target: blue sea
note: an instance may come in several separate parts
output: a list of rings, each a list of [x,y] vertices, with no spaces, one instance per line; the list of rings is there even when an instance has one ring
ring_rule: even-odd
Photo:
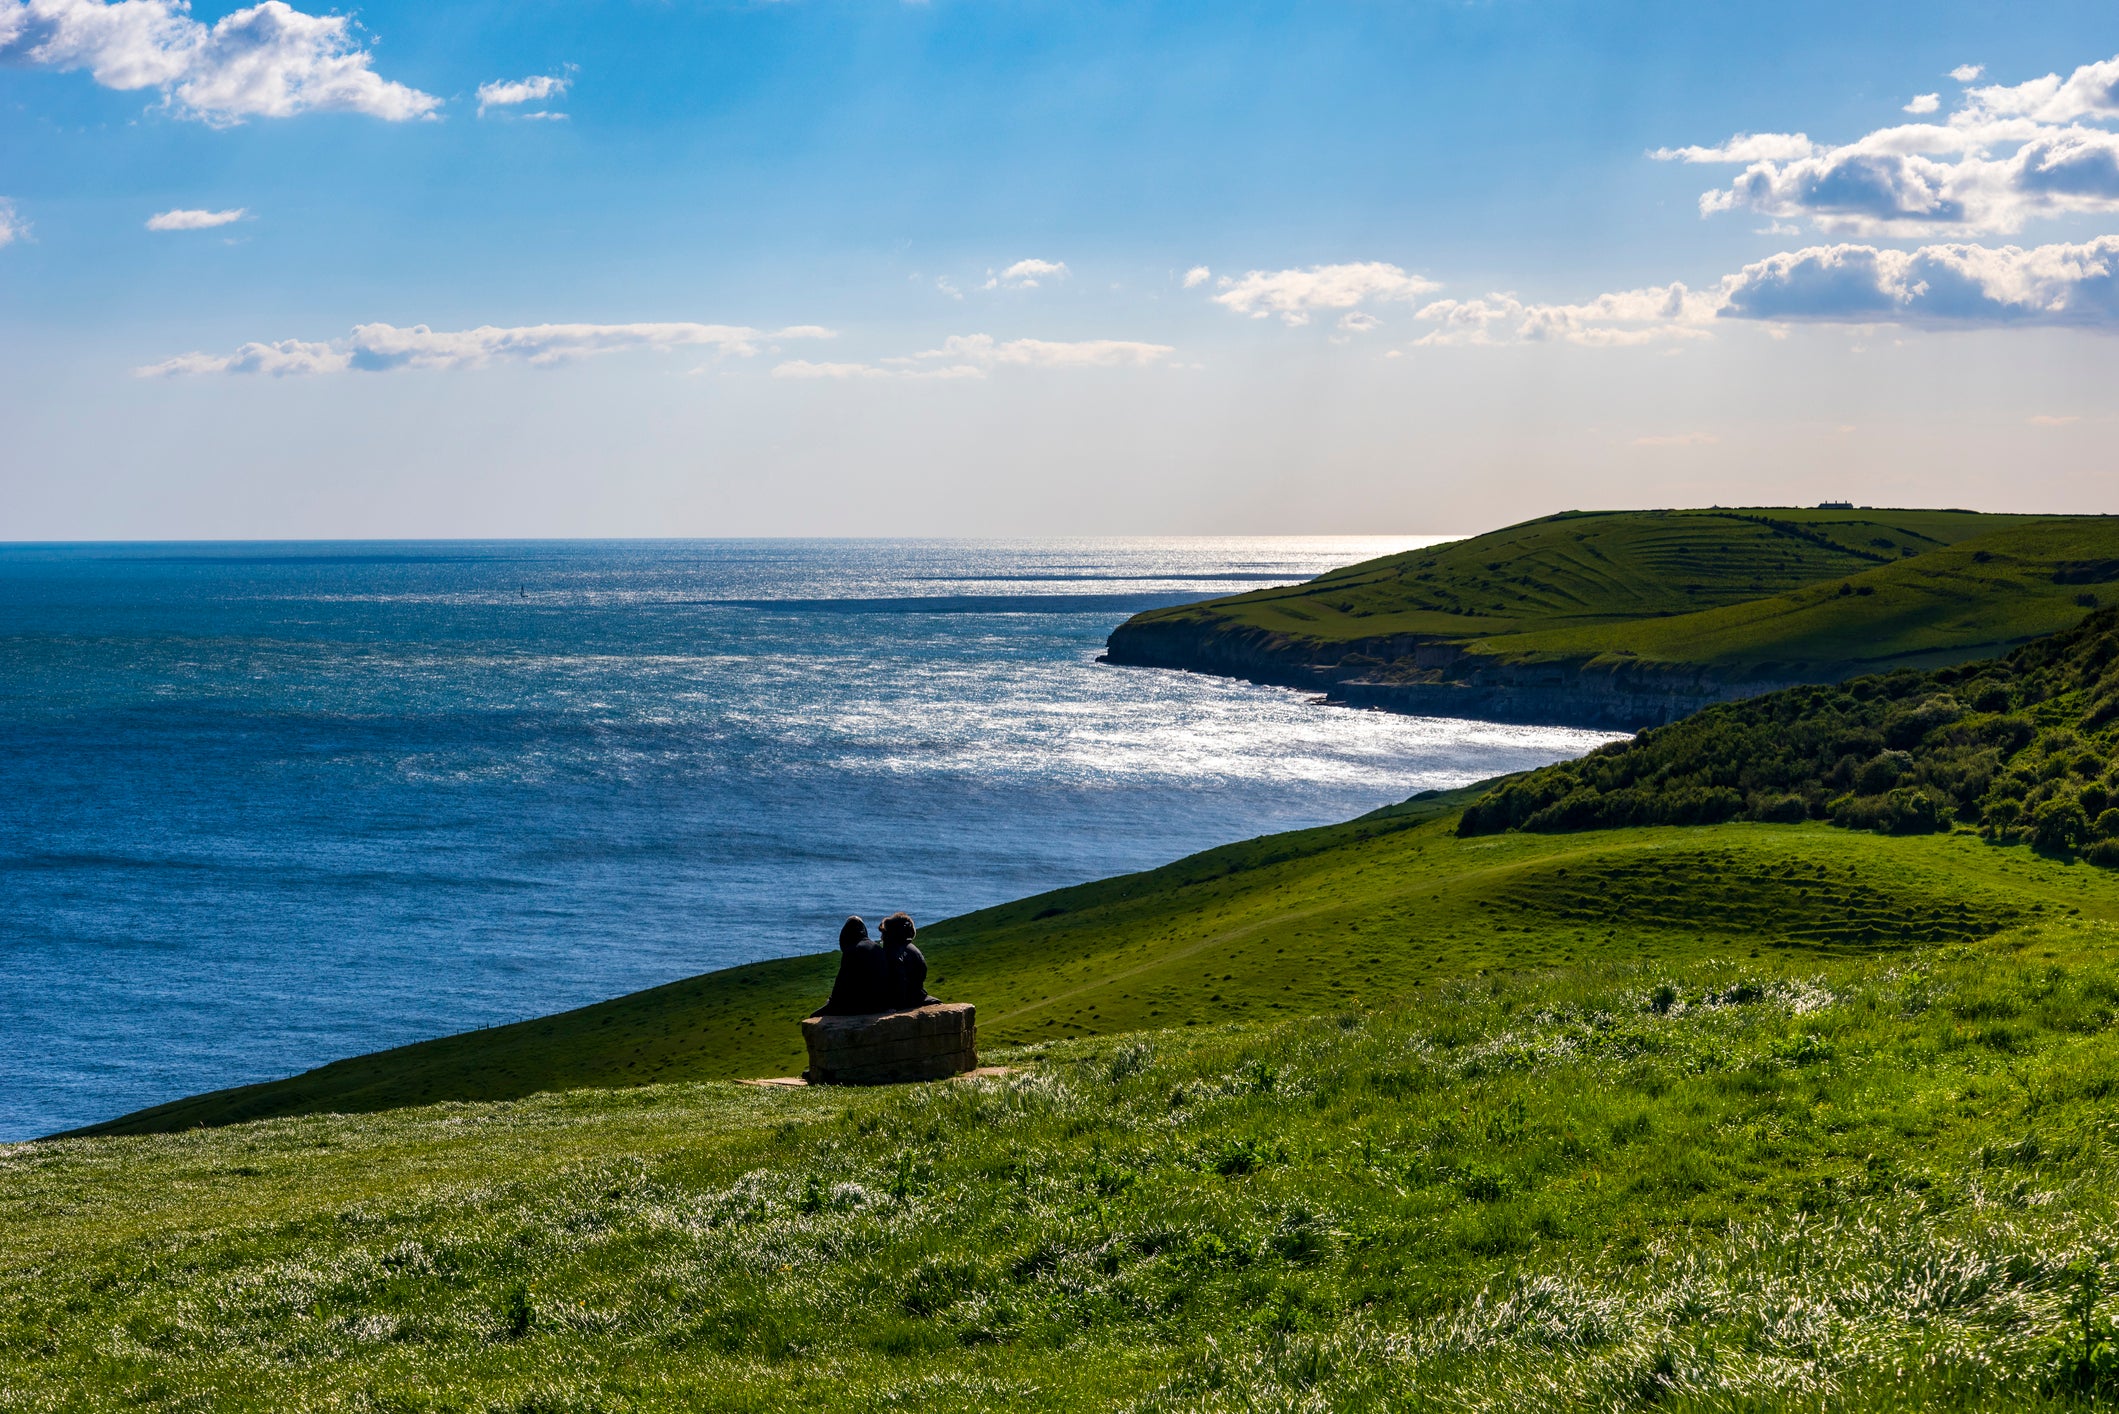
[[[346,1055],[555,1010],[742,961],[829,949],[842,917],[907,909],[924,923],[1047,888],[1154,865],[1220,842],[1342,819],[1411,794],[1581,753],[1604,736],[1327,708],[1294,691],[1095,663],[1109,629],[1136,610],[1293,580],[1420,541],[1373,538],[1009,540],[0,545],[0,1141],[31,1137],[201,1090],[284,1075]]]

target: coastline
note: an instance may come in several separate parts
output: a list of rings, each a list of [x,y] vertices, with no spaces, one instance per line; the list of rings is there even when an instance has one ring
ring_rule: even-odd
[[[1097,661],[1114,666],[1163,668],[1321,693],[1329,703],[1408,714],[1499,723],[1632,732],[1668,724],[1705,707],[1799,685],[1802,678],[1723,679],[1704,669],[1668,669],[1622,663],[1607,667],[1559,663],[1513,663],[1476,658],[1446,643],[1400,639],[1351,642],[1337,661],[1318,661],[1314,646],[1256,629],[1133,620],[1114,630]]]

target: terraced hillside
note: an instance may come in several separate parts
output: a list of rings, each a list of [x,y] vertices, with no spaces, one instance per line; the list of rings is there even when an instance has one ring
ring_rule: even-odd
[[[1997,849],[1968,834],[1886,842],[1817,824],[1460,838],[1457,815],[1472,791],[1421,799],[1351,823],[1231,845],[1152,871],[1041,895],[923,930],[937,993],[977,1003],[983,1048],[1383,1006],[1418,989],[1517,967],[1721,958],[1820,959],[1979,939],[2076,910],[2119,921],[2119,879],[2102,871],[2060,868],[2022,849]],[[324,1111],[370,1111],[447,1100],[496,1100],[580,1087],[623,1088],[668,1081],[797,1074],[803,1062],[795,1021],[824,997],[835,957],[815,956],[728,969],[564,1014],[351,1059],[285,1080],[195,1097],[117,1120],[90,1132],[141,1133]]]
[[[2119,520],[2097,517],[2012,517],[1949,511],[1714,510],[1570,513],[1338,570],[1307,583],[1142,613],[1112,633],[1108,656],[1114,663],[1185,668],[1321,689],[1349,702],[1444,715],[1636,728],[1672,720],[1704,705],[1800,682],[1833,682],[1865,672],[1982,658],[2075,623],[2119,577]]]

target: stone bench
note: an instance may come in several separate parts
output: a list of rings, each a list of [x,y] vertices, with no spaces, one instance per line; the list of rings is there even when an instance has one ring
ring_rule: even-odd
[[[948,1078],[977,1068],[975,1006],[963,1003],[937,1003],[915,1009],[863,1015],[809,1017],[800,1022],[810,1061],[805,1077],[811,1084],[883,1084]]]

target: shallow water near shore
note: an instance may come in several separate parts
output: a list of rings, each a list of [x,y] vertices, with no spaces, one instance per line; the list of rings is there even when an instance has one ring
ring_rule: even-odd
[[[0,547],[0,786],[0,1141],[46,1133],[200,1090],[279,1076],[345,1055],[546,1012],[746,960],[828,949],[843,915],[907,909],[924,921],[1170,859],[1219,842],[1342,819],[1411,794],[1582,753],[1605,735],[1327,709],[1292,691],[1094,662],[1111,627],[1139,609],[1287,581],[1420,542],[1380,537],[1008,541],[491,542]]]

